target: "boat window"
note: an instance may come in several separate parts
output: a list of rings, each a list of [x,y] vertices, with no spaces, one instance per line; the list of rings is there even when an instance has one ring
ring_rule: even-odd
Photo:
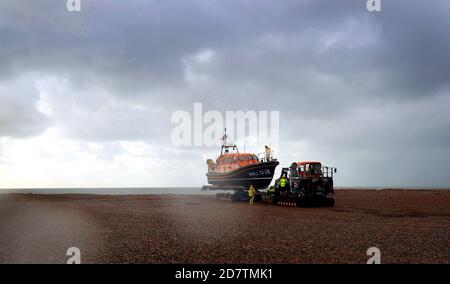
[[[319,163],[313,163],[311,164],[306,164],[306,174],[320,175],[321,173],[321,164]]]
[[[315,164],[313,164],[313,170],[314,174],[318,175],[322,174],[321,169],[321,164],[317,163]]]
[[[246,155],[244,156],[240,156],[240,160],[245,161],[253,160],[251,159],[253,158],[252,155]]]

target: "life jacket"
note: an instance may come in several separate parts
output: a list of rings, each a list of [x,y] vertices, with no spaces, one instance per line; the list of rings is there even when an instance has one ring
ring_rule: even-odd
[[[280,180],[280,187],[283,187],[283,189],[286,185],[287,179],[284,177],[283,176]]]

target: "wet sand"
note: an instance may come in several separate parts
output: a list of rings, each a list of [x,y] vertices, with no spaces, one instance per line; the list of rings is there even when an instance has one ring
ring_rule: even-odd
[[[365,254],[369,247],[378,247],[381,251],[381,263],[450,263],[450,190],[337,190],[336,206],[332,208],[291,208],[258,203],[253,207],[247,204],[216,200],[214,196],[186,195],[142,195],[138,196],[6,194],[0,196],[0,263],[65,263],[68,258],[65,253],[69,247],[77,247],[81,250],[81,263],[365,263],[369,257]]]

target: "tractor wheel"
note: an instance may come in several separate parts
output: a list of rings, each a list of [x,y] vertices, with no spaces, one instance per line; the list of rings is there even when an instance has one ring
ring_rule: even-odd
[[[330,198],[326,200],[326,206],[329,207],[334,207],[335,203],[335,199],[334,198]]]
[[[305,207],[306,205],[306,201],[302,198],[298,198],[296,201],[296,206],[299,207]]]

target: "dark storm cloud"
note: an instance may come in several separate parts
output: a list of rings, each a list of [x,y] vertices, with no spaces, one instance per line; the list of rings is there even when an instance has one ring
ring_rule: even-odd
[[[371,164],[383,157],[379,165],[394,162],[394,157],[406,148],[417,156],[417,160],[405,157],[396,161],[405,166],[429,161],[428,154],[435,155],[438,167],[448,166],[449,151],[450,115],[445,109],[450,102],[450,3],[444,0],[424,1],[406,1],[382,0],[382,13],[368,13],[365,0],[334,1],[149,1],[82,0],[82,12],[69,14],[65,9],[65,1],[3,1],[0,5],[0,83],[3,87],[1,94],[0,135],[38,134],[50,125],[61,128],[69,137],[93,141],[142,140],[167,144],[171,132],[170,114],[179,109],[191,111],[193,102],[203,102],[205,110],[281,110],[281,139],[287,144],[305,141],[316,146],[331,149],[328,157],[335,163],[346,164],[346,159]],[[31,73],[41,75],[41,87],[30,84],[24,97],[9,86],[20,86],[20,76]],[[47,116],[38,111],[39,101],[53,110]],[[47,96],[38,96],[44,88]],[[450,184],[448,179],[436,184]],[[367,177],[367,183],[375,183]]]
[[[445,10],[447,4],[442,1],[435,1],[410,4],[406,1],[385,1],[383,13],[371,14],[365,10],[365,1],[258,1],[257,5],[249,1],[174,1],[154,2],[131,1],[126,4],[108,1],[83,1],[83,12],[76,15],[69,14],[58,1],[21,2],[12,4],[5,4],[2,36],[8,44],[2,57],[6,75],[16,68],[20,73],[28,68],[68,73],[79,87],[97,83],[120,95],[136,95],[158,87],[184,87],[182,58],[206,48],[214,49],[223,62],[211,74],[238,87],[254,84],[268,90],[291,96],[311,93],[321,98],[320,75],[332,76],[353,88],[363,87],[364,94],[402,96],[418,93],[422,95],[448,85],[449,63],[449,35],[444,31],[450,20]],[[248,94],[250,102],[257,94]],[[323,96],[330,97],[327,91]]]

